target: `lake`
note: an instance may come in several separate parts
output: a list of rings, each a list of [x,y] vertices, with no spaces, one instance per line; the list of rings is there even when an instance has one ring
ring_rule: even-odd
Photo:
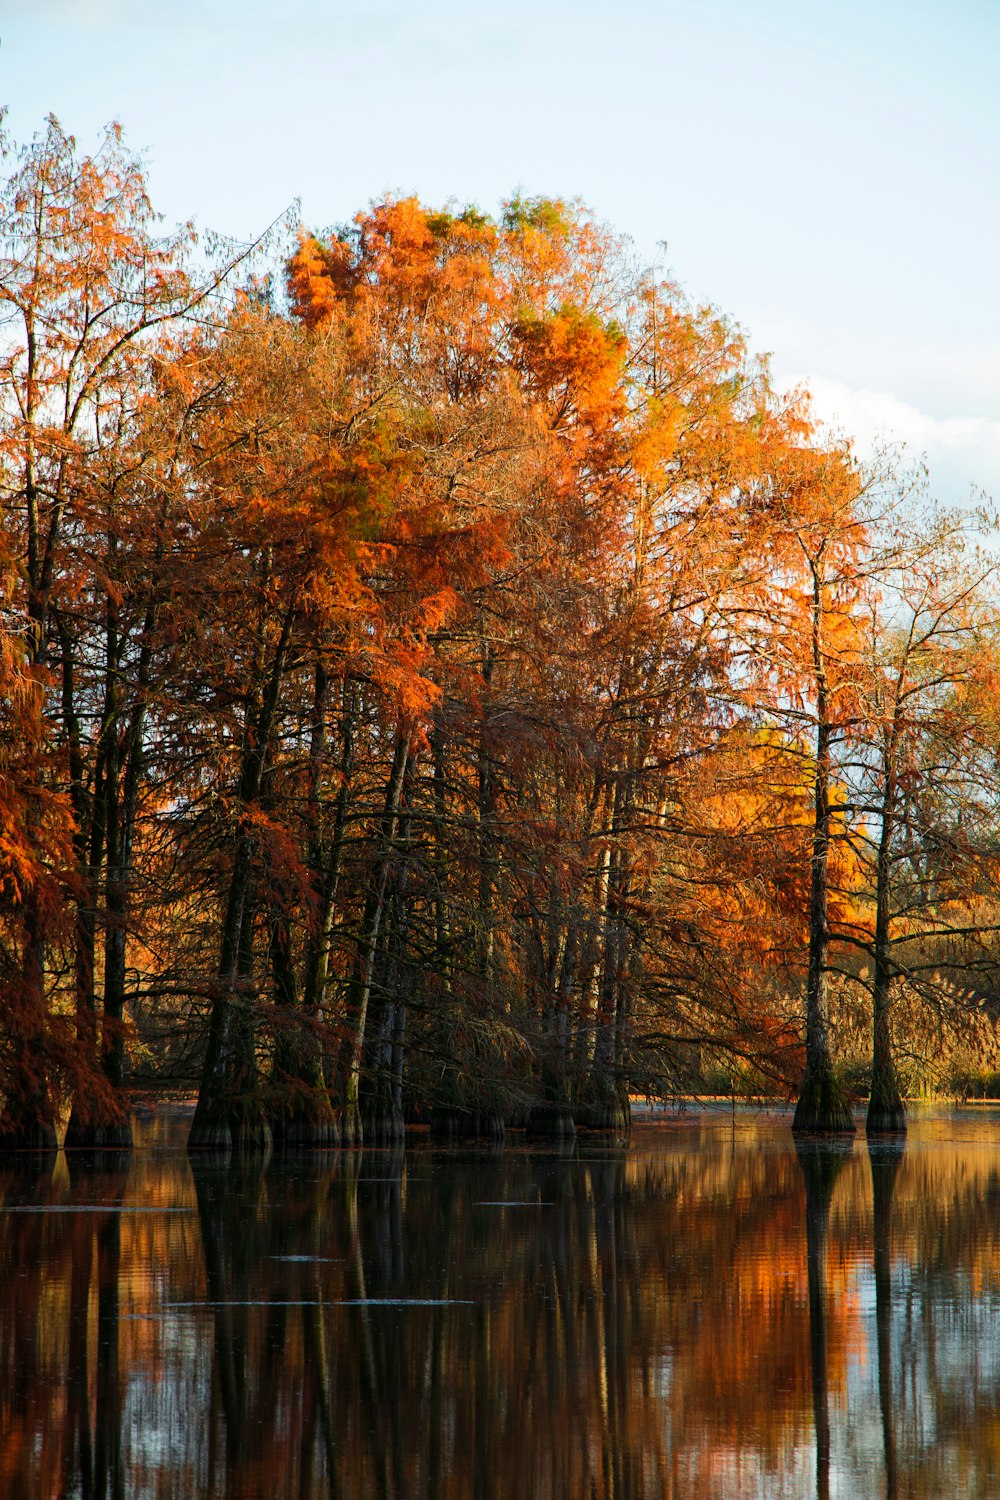
[[[514,1134],[503,1149],[440,1149],[418,1134],[405,1152],[319,1153],[230,1165],[187,1159],[177,1110],[141,1122],[132,1156],[107,1166],[58,1158],[0,1168],[0,1497],[252,1497],[345,1500],[637,1500],[641,1497],[948,1497],[1000,1494],[1000,1116],[973,1108],[917,1115],[905,1147],[795,1148],[783,1112],[693,1111],[637,1125],[626,1148],[582,1138],[569,1155],[531,1147]]]

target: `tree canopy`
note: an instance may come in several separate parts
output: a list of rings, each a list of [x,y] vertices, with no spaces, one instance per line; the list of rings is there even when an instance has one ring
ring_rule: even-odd
[[[813,419],[806,394],[782,395],[734,323],[633,262],[627,245],[577,202],[512,198],[496,216],[387,197],[332,233],[300,232],[294,248],[198,260],[191,230],[161,235],[138,162],[115,129],[90,156],[55,122],[15,152],[0,192],[0,991],[0,1143],[48,1145],[68,1110],[67,1145],[125,1144],[134,1089],[198,1090],[194,1146],[390,1141],[413,1119],[446,1133],[628,1128],[630,1096],[744,1088],[799,1097],[800,1129],[850,1128],[850,1069],[872,1065],[870,1128],[901,1128],[905,1086],[947,1035],[966,1064],[992,1066],[996,1001],[997,734],[995,568],[972,513],[945,515],[891,462],[865,463]]]

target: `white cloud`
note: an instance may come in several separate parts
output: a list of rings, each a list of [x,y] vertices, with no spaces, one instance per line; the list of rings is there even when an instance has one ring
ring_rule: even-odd
[[[862,457],[888,444],[904,444],[912,458],[926,458],[932,492],[946,504],[968,500],[972,491],[983,491],[1000,500],[1000,421],[977,416],[936,417],[888,392],[849,384],[820,375],[784,375],[779,383],[784,386],[805,385],[811,393],[816,414],[827,424],[855,440],[856,449]]]

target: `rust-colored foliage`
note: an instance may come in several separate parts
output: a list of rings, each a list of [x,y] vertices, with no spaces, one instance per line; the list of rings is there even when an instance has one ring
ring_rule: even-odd
[[[16,160],[2,195],[4,350],[0,811],[3,1021],[0,1078],[10,1139],[50,1139],[57,1112],[71,1103],[71,1144],[125,1133],[128,1078],[200,1089],[196,1143],[393,1139],[413,1113],[446,1130],[626,1128],[629,1092],[747,1085],[788,1091],[835,1060],[830,973],[864,993],[866,954],[895,941],[936,942],[946,888],[951,929],[972,928],[979,973],[992,950],[991,804],[969,785],[993,784],[987,693],[994,653],[984,610],[968,608],[957,558],[943,618],[966,643],[944,693],[928,653],[891,757],[884,756],[893,633],[877,480],[813,426],[806,398],[781,399],[733,325],[631,265],[625,247],[578,203],[514,198],[498,214],[430,210],[414,198],[380,200],[330,237],[301,232],[283,283],[233,259],[198,281],[189,268],[189,233],[157,237],[141,171],[115,132],[89,157],[55,123]],[[900,829],[889,926],[879,926],[875,825]],[[976,812],[964,868],[976,895],[946,885],[961,807]],[[949,950],[951,989],[970,947]],[[968,584],[978,602],[989,588],[988,568]]]

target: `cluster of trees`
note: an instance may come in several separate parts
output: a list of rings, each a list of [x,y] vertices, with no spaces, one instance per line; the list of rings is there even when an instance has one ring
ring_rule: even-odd
[[[513,198],[496,218],[388,199],[281,259],[265,244],[199,263],[190,230],[161,235],[138,163],[115,132],[89,157],[51,120],[0,187],[0,1087],[2,1144],[49,1146],[66,1105],[68,1145],[127,1144],[129,1079],[201,1080],[192,1145],[391,1141],[418,1112],[444,1132],[499,1131],[512,1120],[551,1134],[627,1126],[629,1094],[701,1087],[713,1064],[799,1094],[798,1128],[852,1128],[831,1050],[831,1006],[847,985],[863,995],[872,1020],[871,1128],[903,1124],[892,1005],[977,1017],[992,990],[997,783],[991,564],[968,546],[969,517],[940,515],[816,428],[804,397],[780,397],[732,324],[631,263],[625,246],[578,204]]]

